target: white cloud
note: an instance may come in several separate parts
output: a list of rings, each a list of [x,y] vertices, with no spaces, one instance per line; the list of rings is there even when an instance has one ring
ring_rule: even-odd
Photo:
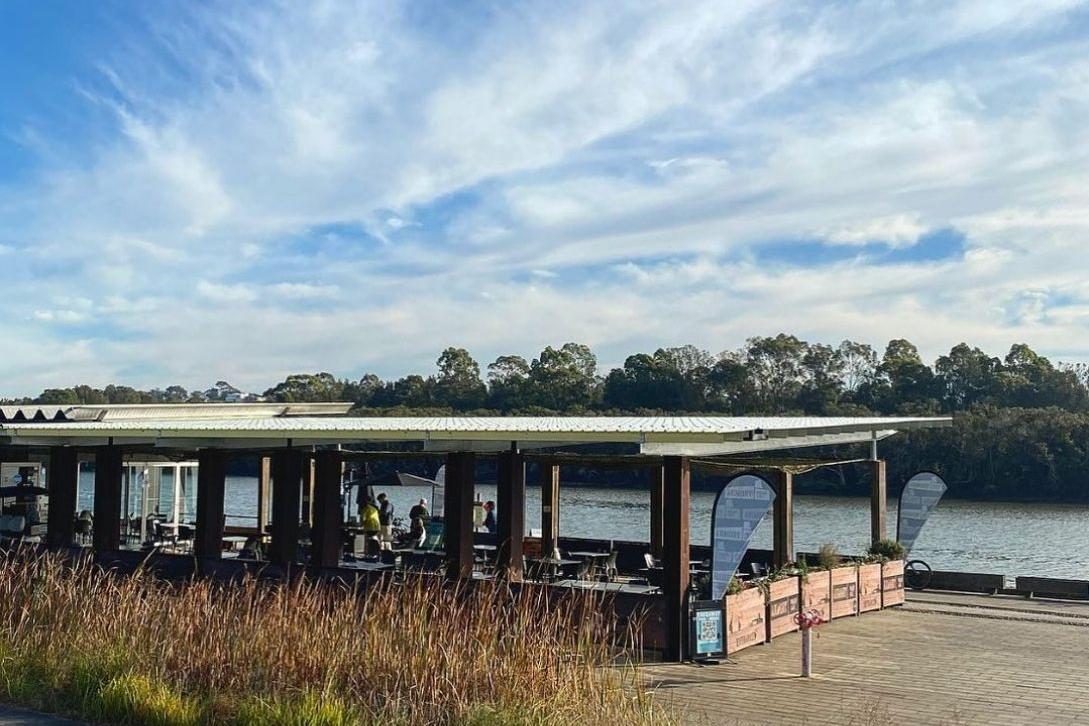
[[[692,342],[716,350],[783,329],[818,339],[910,337],[932,355],[963,339],[1000,350],[1015,340],[1089,359],[1088,200],[1084,179],[1089,150],[1080,140],[1089,118],[1089,63],[1064,33],[1066,3],[942,2],[892,13],[870,4],[720,3],[576,5],[451,11],[424,26],[399,5],[305,4],[197,8],[185,23],[148,15],[153,30],[101,59],[102,78],[80,77],[72,114],[86,102],[113,112],[113,126],[68,161],[66,143],[17,122],[42,164],[28,182],[0,196],[0,245],[8,287],[1,333],[10,344],[43,353],[5,376],[3,395],[125,374],[135,385],[200,384],[222,377],[254,390],[295,369],[398,374],[429,365],[446,344],[461,343],[483,358],[577,338],[595,346],[604,361],[620,361],[631,350]],[[816,239],[837,246],[884,240],[910,261],[912,246],[930,231],[952,227],[967,236],[963,257],[883,265],[861,258],[823,266],[761,264],[761,246]]]
[[[339,291],[338,287],[334,285],[325,285],[302,283],[278,283],[268,286],[267,292],[280,297],[297,300],[332,298],[336,297]]]
[[[257,300],[258,294],[251,286],[243,284],[236,284],[232,285],[216,283],[201,279],[196,283],[196,290],[198,294],[212,301],[224,303],[248,303]]]

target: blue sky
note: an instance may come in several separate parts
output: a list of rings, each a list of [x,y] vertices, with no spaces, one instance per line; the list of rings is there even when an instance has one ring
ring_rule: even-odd
[[[932,2],[928,3],[680,3],[259,3],[11,2],[0,4],[0,260],[7,289],[0,331],[7,352],[0,396],[73,383],[204,386],[220,377],[259,391],[291,372],[323,370],[350,376],[428,371],[445,345],[465,346],[482,362],[573,340],[590,344],[607,367],[634,351],[693,342],[714,352],[739,346],[748,336],[788,331],[819,341],[911,339],[931,358],[963,340],[999,353],[1019,340],[1067,360],[1089,360],[1089,143],[1089,10],[1083,2]]]

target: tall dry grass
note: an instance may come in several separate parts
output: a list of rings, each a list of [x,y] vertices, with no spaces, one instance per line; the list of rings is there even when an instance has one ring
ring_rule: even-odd
[[[635,667],[609,667],[608,624],[588,600],[546,604],[541,594],[513,594],[500,585],[461,590],[427,578],[372,586],[362,595],[349,589],[300,579],[290,583],[194,581],[175,586],[145,574],[117,576],[89,563],[66,564],[56,557],[0,554],[0,690],[9,700],[107,721],[135,723],[272,723],[492,724],[539,723],[660,723],[665,716],[647,696]]]

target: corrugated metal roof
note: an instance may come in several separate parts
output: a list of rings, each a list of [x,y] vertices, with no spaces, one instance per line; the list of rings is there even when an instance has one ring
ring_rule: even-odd
[[[258,442],[364,443],[374,441],[415,441],[449,450],[482,448],[477,445],[515,441],[538,444],[637,443],[644,453],[714,453],[713,447],[733,441],[722,453],[790,448],[792,442],[800,446],[852,442],[885,437],[901,429],[948,426],[950,418],[858,417],[724,417],[698,416],[632,417],[354,417],[149,418],[51,423],[0,424],[0,437],[10,437],[11,443],[47,443],[51,440],[81,442],[91,439],[149,440],[160,446],[183,440],[189,445],[222,445]],[[753,442],[743,446],[737,442]]]
[[[184,403],[142,404],[30,405],[18,406],[0,406],[0,424],[5,422],[44,421],[89,421],[227,419],[303,416],[329,416],[346,414],[352,407],[351,402],[308,403],[258,402],[254,403],[224,403],[206,404]]]

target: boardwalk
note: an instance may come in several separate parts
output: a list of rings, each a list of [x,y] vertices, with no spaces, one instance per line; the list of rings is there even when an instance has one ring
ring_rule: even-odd
[[[903,609],[836,621],[823,627],[820,639],[815,641],[815,679],[798,679],[799,636],[788,636],[736,655],[732,663],[702,668],[686,665],[661,665],[645,669],[662,694],[672,695],[687,724],[874,724],[1026,724],[1089,723],[1089,605],[924,593],[914,596]]]

